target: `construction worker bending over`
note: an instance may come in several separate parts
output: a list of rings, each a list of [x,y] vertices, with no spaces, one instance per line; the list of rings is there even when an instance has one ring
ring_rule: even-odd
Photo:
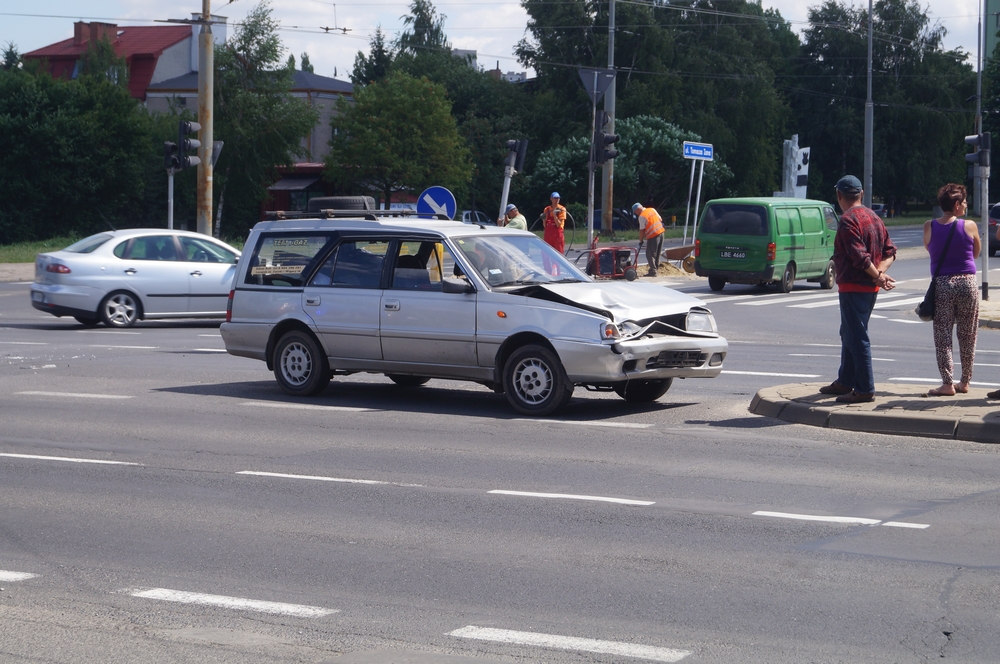
[[[543,212],[544,222],[544,241],[555,249],[561,254],[565,253],[564,227],[567,213],[565,207],[560,204],[560,194],[553,191],[550,197],[551,204],[545,208]]]
[[[644,240],[646,244],[646,254],[648,266],[647,276],[657,276],[660,263],[660,256],[664,231],[664,227],[660,216],[653,207],[644,207],[639,203],[635,203],[632,207],[633,213],[637,215],[640,228],[640,247]]]
[[[505,215],[498,220],[501,226],[505,226],[511,228],[523,230],[527,230],[527,225],[525,217],[519,213],[518,208],[513,204],[507,204]]]

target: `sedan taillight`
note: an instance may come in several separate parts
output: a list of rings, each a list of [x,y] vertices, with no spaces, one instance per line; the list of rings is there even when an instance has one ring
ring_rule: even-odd
[[[71,269],[67,266],[62,264],[54,263],[50,263],[45,268],[47,272],[51,272],[55,273],[66,274],[71,273]]]
[[[232,311],[234,294],[234,290],[231,290],[228,297],[227,306],[226,316],[225,321],[228,323],[232,321]]]

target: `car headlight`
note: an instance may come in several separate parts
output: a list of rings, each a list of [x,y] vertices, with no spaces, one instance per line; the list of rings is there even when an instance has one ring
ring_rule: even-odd
[[[704,311],[691,310],[687,313],[685,328],[688,332],[717,333],[717,328],[715,318],[710,312]]]
[[[642,330],[642,326],[635,322],[630,320],[629,320],[623,322],[618,326],[622,336],[633,336]]]

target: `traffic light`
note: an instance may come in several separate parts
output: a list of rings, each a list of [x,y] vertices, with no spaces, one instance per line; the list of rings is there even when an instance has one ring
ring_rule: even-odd
[[[605,127],[609,123],[610,119],[606,112],[599,110],[596,113],[595,130],[592,148],[593,152],[593,159],[596,164],[603,164],[619,156],[620,152],[614,148],[614,144],[621,140],[619,134],[610,134],[605,131]]]
[[[506,146],[508,150],[508,154],[504,163],[513,167],[515,171],[519,172],[523,170],[528,139],[514,140],[506,140]]]
[[[196,156],[188,154],[188,151],[197,151],[201,144],[200,141],[194,138],[185,138],[189,134],[197,133],[201,128],[200,123],[189,121],[180,121],[179,126],[177,149],[178,149],[177,164],[176,169],[182,169],[199,165],[201,160]]]
[[[972,145],[975,149],[973,153],[965,155],[965,161],[974,166],[990,167],[990,152],[991,132],[984,132],[980,134],[967,136],[964,139],[966,144]]]
[[[178,168],[177,150],[177,144],[173,142],[164,142],[164,165],[167,170],[176,169]]]

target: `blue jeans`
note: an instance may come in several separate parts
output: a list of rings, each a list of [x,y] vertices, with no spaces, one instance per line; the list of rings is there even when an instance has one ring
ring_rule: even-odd
[[[876,301],[877,292],[839,292],[841,319],[840,335],[842,342],[841,363],[837,381],[844,386],[853,388],[855,392],[865,394],[874,393],[874,381],[868,327],[870,317]]]

